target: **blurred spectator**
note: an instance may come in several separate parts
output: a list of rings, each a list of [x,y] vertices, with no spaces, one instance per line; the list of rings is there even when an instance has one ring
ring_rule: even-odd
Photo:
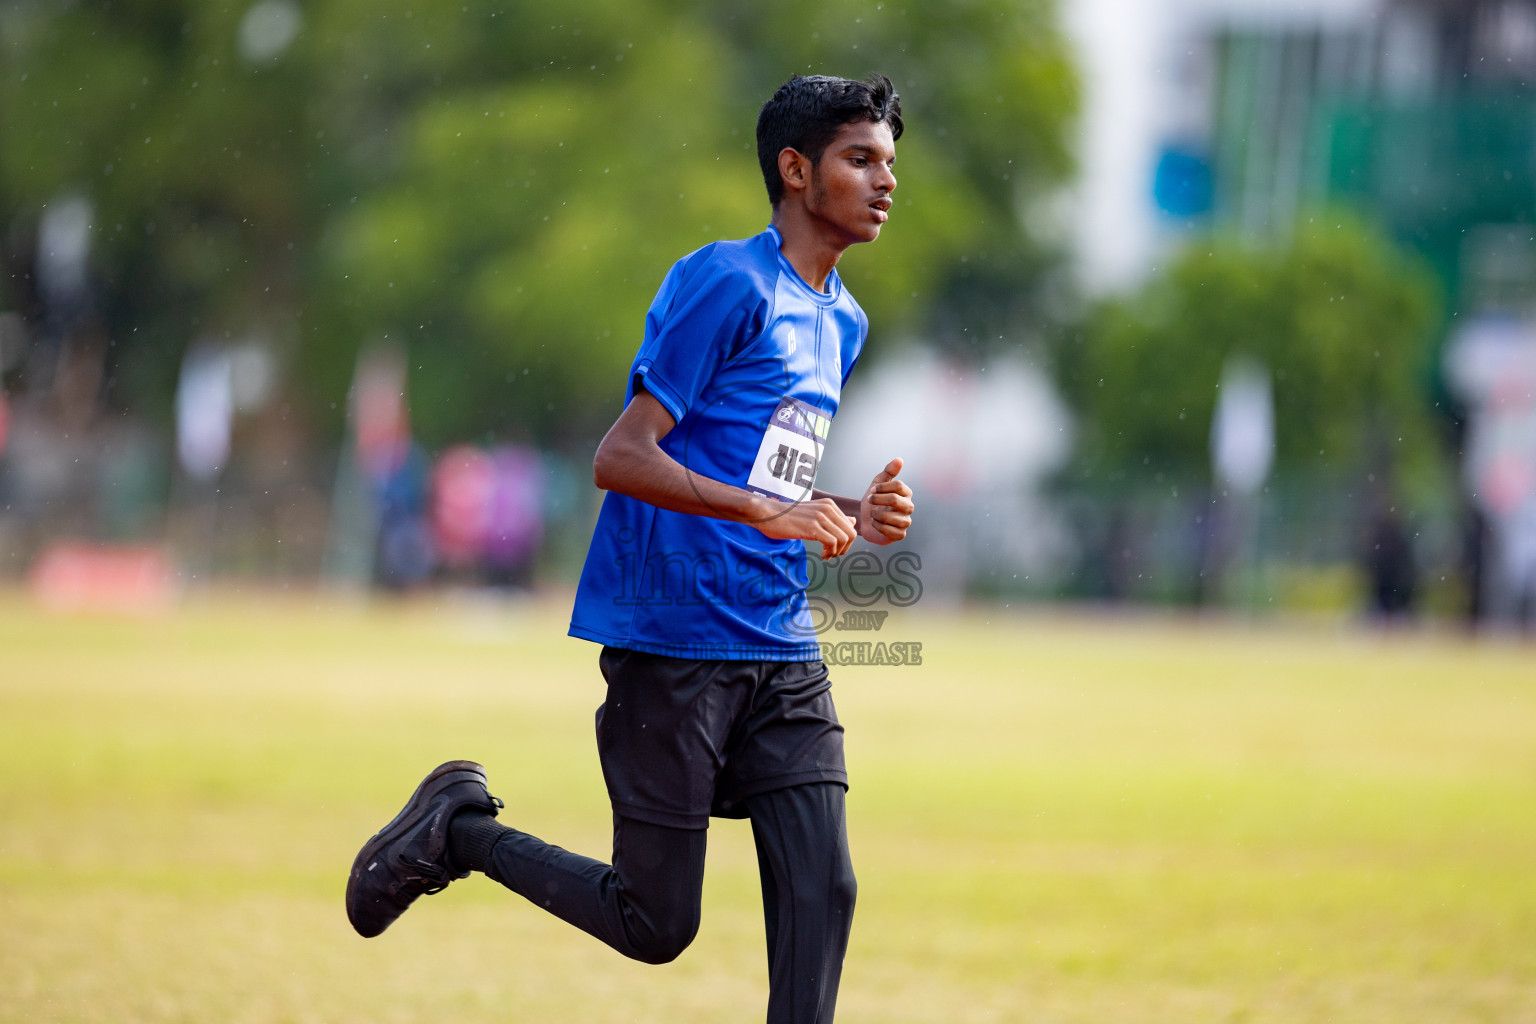
[[[323,572],[332,581],[354,587],[365,587],[377,581],[392,586],[407,586],[424,580],[433,567],[431,554],[423,539],[425,457],[415,447],[411,437],[406,388],[406,364],[402,348],[388,343],[363,348],[359,353],[348,403],[348,436],[336,475]]]
[[[529,582],[535,557],[543,537],[543,465],[538,453],[528,447],[506,446],[492,452],[494,485],[491,497],[490,531],[486,539],[485,557],[490,579],[492,583],[524,585]]]
[[[1468,408],[1468,429],[1463,473],[1472,498],[1488,522],[1491,560],[1479,583],[1486,589],[1480,606],[1490,618],[1514,622],[1528,628],[1536,625],[1536,468],[1536,325],[1511,316],[1489,315],[1473,320],[1461,328],[1444,353],[1447,379]]]
[[[406,397],[406,371],[404,353],[397,345],[382,345],[366,351],[360,356],[355,377],[350,410],[357,462],[376,487],[382,488],[407,458],[411,444],[409,413]]]
[[[1487,546],[1488,523],[1486,517],[1475,502],[1467,501],[1461,523],[1460,571],[1466,587],[1466,598],[1465,609],[1468,625],[1473,627],[1484,618],[1486,612],[1484,603],[1485,587],[1484,581]]]
[[[446,568],[462,570],[474,566],[490,529],[488,519],[491,507],[492,467],[490,456],[482,450],[471,446],[464,445],[451,448],[440,456],[432,470],[432,502],[431,523],[437,550]]]
[[[387,587],[401,589],[420,585],[429,579],[436,565],[436,553],[431,532],[426,518],[428,483],[428,459],[418,444],[411,443],[393,471],[378,484],[379,531],[376,573],[378,580]]]
[[[527,584],[543,534],[543,465],[538,453],[522,446],[508,446],[489,452],[469,446],[456,446],[442,454],[432,472],[432,528],[437,550],[446,568],[495,584]]]
[[[1389,619],[1402,617],[1411,611],[1417,575],[1411,543],[1400,512],[1384,500],[1373,501],[1366,537],[1364,563],[1370,582],[1371,611],[1376,615]]]

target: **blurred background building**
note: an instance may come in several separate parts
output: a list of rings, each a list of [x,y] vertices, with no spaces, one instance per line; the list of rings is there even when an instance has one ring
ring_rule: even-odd
[[[0,7],[0,500],[0,576],[67,588],[97,556],[118,581],[142,570],[161,593],[210,581],[328,581],[349,586],[532,585],[569,581],[583,552],[599,496],[586,483],[592,448],[614,416],[647,301],[673,259],[714,238],[751,235],[767,220],[750,133],[757,106],[791,71],[889,72],[908,111],[897,213],[879,245],[849,252],[842,272],[872,316],[871,347],[845,398],[821,483],[854,492],[892,455],[903,455],[925,506],[913,540],[930,598],[1089,599],[1526,621],[1536,612],[1536,98],[1536,0],[1094,0],[908,4],[874,18],[858,3],[791,4],[772,17],[738,5],[524,6],[520,10],[268,0],[226,8],[185,0]],[[809,40],[784,27],[817,23]]]
[[[1527,429],[1515,424],[1529,408],[1532,275],[1536,270],[1536,165],[1531,74],[1536,68],[1536,5],[1520,0],[1340,0],[1275,3],[1264,0],[1175,0],[1142,4],[1089,0],[1065,8],[1086,79],[1075,245],[1078,280],[1088,295],[1111,295],[1148,286],[1182,251],[1211,236],[1241,239],[1251,246],[1286,247],[1300,225],[1338,214],[1381,231],[1432,273],[1441,307],[1408,358],[1428,403],[1440,413],[1439,438],[1452,460],[1461,460],[1466,491],[1456,496],[1438,472],[1412,483],[1379,456],[1353,481],[1311,468],[1309,481],[1275,480],[1254,557],[1296,568],[1351,564],[1370,579],[1364,592],[1381,612],[1399,612],[1426,598],[1474,616],[1529,617],[1529,469],[1536,457]],[[1165,550],[1179,541],[1153,530],[1140,543]],[[1500,465],[1501,485],[1491,485],[1489,464]],[[1495,376],[1505,380],[1496,397],[1486,381]]]

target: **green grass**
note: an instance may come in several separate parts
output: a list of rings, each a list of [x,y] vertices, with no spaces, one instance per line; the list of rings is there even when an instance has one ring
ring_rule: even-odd
[[[1536,650],[1423,636],[986,612],[963,618],[922,613],[889,622],[880,636],[924,642],[923,667],[837,669],[835,695],[848,732],[852,842],[861,895],[838,1016],[840,1022],[1536,1022]],[[478,876],[422,903],[382,938],[364,942],[349,931],[340,898],[350,857],[431,766],[453,757],[483,760],[512,823],[582,853],[605,854],[609,816],[590,731],[602,691],[594,647],[564,637],[562,600],[498,607],[459,602],[351,610],[312,598],[228,599],[153,621],[43,615],[15,597],[0,599],[0,1021],[355,1022],[711,1022],[761,1020],[766,988],[755,866],[745,823],[713,824],[703,930],[683,959],[662,969],[633,964]]]

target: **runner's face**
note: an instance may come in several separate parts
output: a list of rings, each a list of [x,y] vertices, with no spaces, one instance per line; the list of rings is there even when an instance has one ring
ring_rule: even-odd
[[[826,149],[814,169],[807,205],[808,212],[844,238],[847,244],[876,240],[892,206],[890,195],[897,183],[892,170],[895,160],[894,139],[887,123],[855,122],[843,126]]]

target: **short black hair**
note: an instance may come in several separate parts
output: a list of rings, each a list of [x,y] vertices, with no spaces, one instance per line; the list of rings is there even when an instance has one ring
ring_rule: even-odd
[[[874,74],[862,81],[830,76],[792,76],[761,109],[756,128],[758,156],[771,204],[777,206],[785,190],[778,166],[778,156],[785,147],[794,148],[817,165],[824,152],[843,125],[857,122],[888,123],[894,139],[900,139],[903,128],[899,96],[890,80],[882,74]]]

